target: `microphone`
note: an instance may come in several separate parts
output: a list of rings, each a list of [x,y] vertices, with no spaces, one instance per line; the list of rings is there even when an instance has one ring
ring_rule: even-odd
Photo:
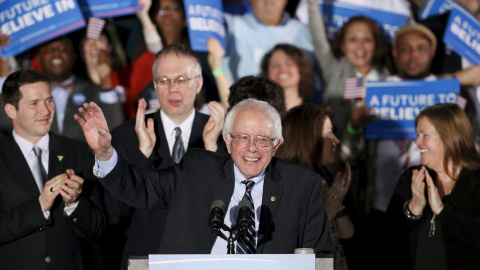
[[[223,201],[221,200],[215,200],[212,204],[210,210],[210,214],[208,223],[211,228],[215,230],[222,228],[222,227],[224,223],[225,209],[225,205]]]
[[[254,222],[252,214],[253,214],[253,206],[251,202],[247,199],[242,199],[244,200],[241,200],[238,206],[238,210],[237,225],[240,231],[241,230],[248,230],[248,229],[252,224],[252,222]]]

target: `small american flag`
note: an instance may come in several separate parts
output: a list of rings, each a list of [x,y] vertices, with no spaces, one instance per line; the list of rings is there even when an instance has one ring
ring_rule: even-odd
[[[86,33],[87,38],[92,39],[97,39],[99,38],[104,26],[106,22],[105,20],[93,17],[90,17],[88,22],[87,29],[87,35]]]
[[[458,95],[457,94],[456,103],[458,105],[464,110],[466,106],[467,102],[466,98],[462,97],[464,96]]]
[[[364,78],[352,77],[348,77],[346,81],[345,89],[344,94],[344,99],[346,100],[357,99],[361,99],[365,97],[365,95]]]

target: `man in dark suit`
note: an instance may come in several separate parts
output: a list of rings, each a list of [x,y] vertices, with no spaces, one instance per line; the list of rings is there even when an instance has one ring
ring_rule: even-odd
[[[134,166],[129,166],[116,152],[112,145],[108,126],[98,106],[93,103],[85,104],[79,110],[85,118],[74,116],[84,130],[88,144],[95,152],[97,161],[94,167],[94,172],[103,186],[128,204],[144,208],[169,208],[168,217],[159,249],[159,253],[188,254],[226,254],[227,241],[212,234],[208,222],[211,203],[219,198],[229,206],[224,218],[225,225],[230,226],[235,223],[237,206],[242,197],[247,195],[253,199],[255,217],[253,237],[254,253],[293,253],[295,248],[312,248],[318,256],[330,256],[332,252],[327,220],[323,202],[323,189],[319,175],[299,165],[289,163],[273,157],[282,142],[282,130],[280,116],[276,110],[265,102],[248,98],[231,109],[226,118],[222,134],[231,157],[223,157],[210,151],[191,149],[183,158],[180,164],[163,170],[143,170]],[[148,119],[146,126],[143,114],[146,105],[145,100],[140,100],[136,124],[141,149],[153,149],[155,142],[153,120]],[[252,188],[246,191],[246,186]]]
[[[5,101],[5,111],[13,123],[13,133],[0,141],[0,236],[0,263],[2,269],[82,269],[86,268],[91,269],[91,265],[84,264],[81,247],[82,238],[92,239],[100,235],[105,226],[105,216],[97,183],[88,179],[84,179],[82,171],[93,156],[87,145],[83,142],[50,133],[50,127],[54,118],[55,108],[51,92],[49,78],[39,72],[31,70],[22,70],[13,73],[7,78],[3,86],[2,95]]]
[[[194,101],[196,96],[202,88],[203,78],[199,58],[188,46],[175,44],[166,47],[157,54],[153,67],[154,87],[161,107],[160,111],[146,115],[147,119],[153,119],[155,139],[156,143],[153,149],[144,152],[139,148],[139,144],[135,130],[135,119],[129,120],[112,131],[113,137],[112,144],[120,155],[129,163],[143,169],[156,168],[165,168],[174,164],[172,153],[175,142],[175,127],[179,127],[182,132],[182,142],[185,142],[184,149],[186,151],[192,148],[197,148],[224,151],[224,144],[217,144],[221,126],[212,120],[204,134],[206,138],[213,137],[211,147],[205,145],[201,135],[210,117],[194,110]],[[126,222],[130,219],[130,224],[121,262],[121,269],[127,269],[127,261],[130,256],[144,256],[157,253],[168,212],[168,209],[146,209],[127,206],[107,191],[105,195],[105,200],[108,213],[116,217],[122,218],[122,222]],[[218,119],[223,119],[224,109],[216,101],[209,104],[212,115],[218,115]],[[167,81],[157,83],[160,79]]]

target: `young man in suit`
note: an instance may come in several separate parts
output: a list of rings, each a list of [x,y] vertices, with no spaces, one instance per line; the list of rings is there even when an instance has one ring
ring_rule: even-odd
[[[8,76],[3,86],[2,93],[5,104],[4,110],[13,123],[13,133],[0,141],[0,236],[0,260],[2,269],[78,269],[90,268],[82,261],[81,238],[92,239],[97,237],[103,232],[105,225],[105,216],[100,197],[99,189],[94,181],[83,178],[82,170],[91,162],[92,154],[86,143],[50,133],[50,129],[55,111],[49,78],[43,74],[33,70],[20,70]]]
[[[227,242],[219,237],[214,236],[208,223],[210,208],[213,201],[220,199],[228,206],[223,222],[228,226],[234,225],[239,201],[248,194],[253,201],[254,223],[253,240],[249,243],[254,246],[252,253],[277,254],[293,253],[295,248],[312,248],[318,257],[331,256],[332,249],[323,199],[323,189],[319,175],[299,165],[285,162],[273,156],[282,142],[282,130],[280,116],[276,110],[265,102],[252,99],[248,99],[238,104],[227,114],[222,134],[231,157],[223,157],[210,151],[191,149],[183,157],[179,165],[160,170],[143,170],[129,165],[117,153],[111,143],[112,137],[108,130],[108,126],[98,106],[92,102],[79,109],[84,117],[74,116],[84,130],[88,144],[96,154],[96,161],[93,172],[103,186],[128,204],[141,208],[165,208],[169,211],[161,243],[159,249],[159,253],[172,254],[227,254]],[[155,143],[153,120],[148,119],[145,126],[145,117],[137,117],[137,132],[141,148],[152,149]],[[136,116],[142,116],[146,105],[142,99]]]
[[[211,113],[218,121],[212,120],[208,126],[209,116],[194,110],[194,101],[196,96],[202,88],[203,81],[200,62],[196,54],[187,45],[172,44],[161,50],[157,55],[152,69],[153,73],[155,91],[161,106],[160,111],[146,115],[145,118],[153,120],[154,132],[156,143],[153,149],[140,149],[136,133],[135,119],[129,120],[113,130],[113,139],[112,143],[119,154],[129,163],[134,164],[140,168],[165,168],[175,163],[173,151],[176,140],[176,126],[182,131],[180,136],[183,146],[183,153],[192,148],[208,149],[213,151],[226,152],[218,136],[223,124],[224,110],[219,103],[211,102],[209,106]],[[157,253],[162,238],[162,234],[169,209],[155,209],[151,210],[127,206],[107,191],[105,197],[107,212],[116,217],[124,218],[126,223],[131,216],[130,224],[121,262],[121,269],[126,269],[129,256],[144,256]],[[208,146],[202,139],[202,134],[206,139],[211,138]]]

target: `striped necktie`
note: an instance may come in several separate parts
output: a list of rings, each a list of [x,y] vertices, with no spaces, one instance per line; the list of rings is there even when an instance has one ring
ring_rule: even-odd
[[[255,216],[254,211],[252,215],[253,221],[251,226],[250,226],[245,234],[238,238],[237,243],[236,254],[256,254],[256,247]],[[252,190],[255,183],[254,181],[249,181],[243,180],[241,183],[246,185],[246,190],[243,199],[248,199],[252,204],[252,208],[255,209],[253,201],[251,194],[251,190]]]
[[[172,156],[173,162],[176,164],[180,163],[181,160],[185,152],[183,141],[181,136],[182,132],[180,128],[176,126],[175,131],[176,133],[175,138],[175,142],[173,147]]]

